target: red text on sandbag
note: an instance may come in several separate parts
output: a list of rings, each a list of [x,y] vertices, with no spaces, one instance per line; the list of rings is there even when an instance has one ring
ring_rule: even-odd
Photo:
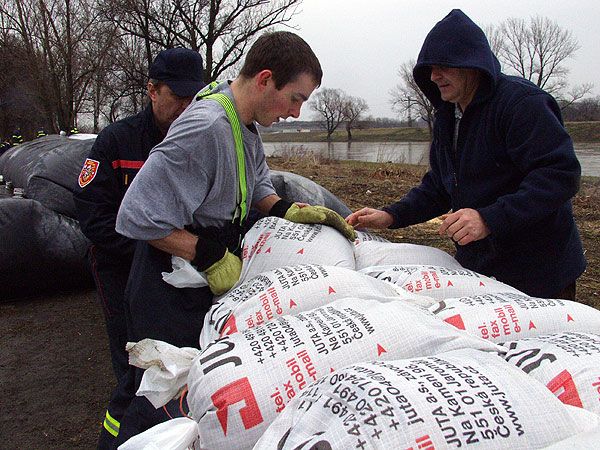
[[[583,406],[574,381],[571,375],[566,369],[562,371],[546,385],[563,403],[582,408]]]
[[[217,409],[216,414],[225,435],[227,435],[228,415],[228,407],[241,401],[245,401],[245,406],[240,409],[239,412],[244,428],[247,430],[263,422],[262,416],[252,388],[247,377],[244,377],[225,386],[216,391],[211,397],[214,405]]]
[[[416,447],[410,447],[405,450],[435,450],[435,447],[431,439],[427,434],[416,439],[415,441],[417,445]]]

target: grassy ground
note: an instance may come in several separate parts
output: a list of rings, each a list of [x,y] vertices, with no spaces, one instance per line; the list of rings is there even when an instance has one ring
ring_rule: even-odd
[[[427,142],[430,138],[427,128],[370,128],[372,129],[352,130],[353,140],[359,142],[401,141],[406,142],[424,141]],[[567,129],[575,142],[600,142],[600,122],[570,122],[566,124]],[[292,133],[272,133],[266,132],[262,134],[264,142],[319,142],[327,140],[325,131],[310,131],[312,132]],[[332,134],[332,141],[347,141],[347,135],[346,130],[342,128]]]
[[[329,160],[313,155],[304,158],[294,155],[294,157],[278,157],[269,158],[269,165],[272,169],[290,171],[311,179],[335,194],[353,210],[366,206],[381,207],[397,200],[411,188],[419,182],[425,170],[425,167],[386,163],[375,163]],[[586,272],[578,279],[577,296],[579,301],[600,309],[600,178],[583,177],[581,189],[574,200],[574,213],[583,242],[588,265]],[[454,247],[449,240],[438,236],[437,231],[439,224],[435,219],[427,223],[392,231],[384,231],[380,233],[391,241],[413,243],[431,246],[453,253]]]

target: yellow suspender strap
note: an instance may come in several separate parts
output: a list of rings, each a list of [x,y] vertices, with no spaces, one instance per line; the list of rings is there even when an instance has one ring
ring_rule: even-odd
[[[207,90],[203,91],[197,95],[196,100],[205,99],[209,99],[217,101],[224,108],[231,126],[234,140],[237,160],[237,166],[239,189],[241,196],[236,212],[236,217],[239,212],[240,224],[246,219],[248,213],[247,202],[247,191],[245,163],[244,148],[241,125],[238,118],[237,113],[230,98],[222,93],[211,93],[211,91],[219,82],[214,82],[209,85]]]

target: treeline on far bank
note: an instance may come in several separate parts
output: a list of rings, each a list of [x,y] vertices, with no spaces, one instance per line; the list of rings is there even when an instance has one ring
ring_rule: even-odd
[[[354,129],[352,133],[353,141],[362,142],[379,142],[383,141],[412,142],[426,142],[430,140],[429,132],[427,127],[392,127],[390,128],[370,128]],[[299,132],[288,129],[275,131],[268,128],[263,130],[262,137],[264,142],[317,142],[326,141],[326,132],[320,128],[317,122],[304,122]],[[600,142],[600,120],[591,122],[566,122],[567,130],[575,142]],[[331,140],[336,142],[347,141],[347,131],[343,128],[333,132]]]

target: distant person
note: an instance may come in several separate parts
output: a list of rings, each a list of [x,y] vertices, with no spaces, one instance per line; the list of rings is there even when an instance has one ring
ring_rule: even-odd
[[[12,147],[12,145],[9,139],[7,139],[1,143],[0,144],[0,155],[2,154]]]
[[[69,134],[71,135],[78,134],[79,132],[77,127],[75,126],[73,126],[70,130]]]
[[[176,48],[161,51],[154,60],[149,70],[150,79],[147,84],[149,104],[142,112],[109,125],[99,133],[79,176],[79,188],[74,195],[78,218],[84,233],[93,243],[87,254],[96,284],[98,296],[103,307],[109,339],[113,368],[119,384],[113,395],[107,411],[99,444],[99,448],[109,448],[119,431],[121,418],[134,393],[132,381],[127,379],[128,356],[125,350],[127,335],[124,301],[124,293],[132,262],[135,245],[134,241],[119,234],[114,230],[118,210],[125,193],[147,158],[151,149],[163,140],[171,124],[191,101],[194,95],[205,86],[203,79],[203,61],[198,53],[188,49]]]
[[[36,133],[36,138],[38,138],[46,136],[47,134],[43,128],[40,128]]]
[[[24,142],[22,134],[20,128],[16,128],[12,135],[12,144],[13,146],[21,144]]]
[[[145,338],[158,339],[179,347],[198,347],[204,316],[212,304],[213,296],[222,294],[238,283],[242,265],[239,255],[248,209],[253,206],[263,213],[297,222],[330,224],[352,239],[355,231],[336,213],[323,207],[298,205],[281,199],[273,188],[257,124],[267,127],[281,118],[299,117],[301,107],[321,81],[322,73],[319,61],[307,43],[291,32],[273,32],[260,36],[247,53],[240,74],[232,81],[226,81],[198,95],[196,99],[172,125],[165,140],[153,149],[146,163],[124,198],[117,219],[117,231],[138,241],[126,296],[130,336],[135,342]],[[197,288],[177,288],[163,281],[161,272],[172,270],[171,255],[185,258],[206,275],[208,286]],[[138,433],[155,424],[154,409],[146,399],[135,398],[125,416],[123,426],[135,425],[132,434]],[[240,166],[246,169],[238,172]]]
[[[436,109],[430,156],[430,168],[419,185],[398,202],[379,210],[364,208],[346,217],[351,225],[375,228],[398,228],[420,223],[444,214],[439,233],[452,239],[456,246],[456,258],[464,267],[498,279],[532,296],[575,299],[575,282],[586,266],[579,234],[573,217],[571,200],[578,190],[580,178],[580,166],[574,152],[571,139],[564,128],[559,107],[553,97],[525,79],[503,74],[482,30],[460,10],[453,10],[428,33],[413,71],[416,83]]]
[[[62,130],[61,130],[59,134],[61,136],[62,136],[66,137],[67,135],[66,131]]]

